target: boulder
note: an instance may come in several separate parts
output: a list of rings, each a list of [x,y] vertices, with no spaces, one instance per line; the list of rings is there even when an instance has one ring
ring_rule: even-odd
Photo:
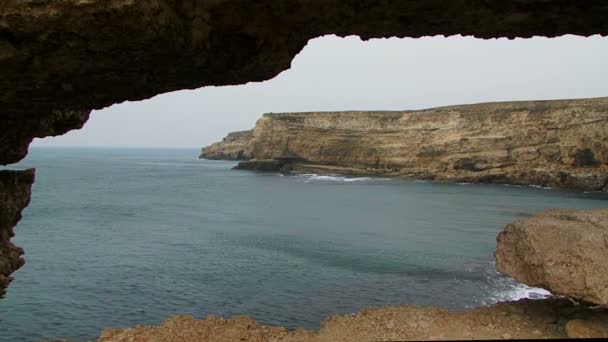
[[[496,264],[498,271],[514,278],[530,286],[544,288],[555,294],[569,297],[576,300],[608,308],[608,208],[588,211],[570,210],[549,210],[529,218],[524,219],[508,225],[497,237]]]

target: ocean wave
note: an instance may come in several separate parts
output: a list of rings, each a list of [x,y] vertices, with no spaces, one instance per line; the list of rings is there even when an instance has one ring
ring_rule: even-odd
[[[363,177],[351,177],[335,175],[329,175],[307,174],[299,174],[298,177],[303,178],[305,183],[316,182],[344,182],[348,183],[353,182],[364,182],[379,181],[383,181],[390,180],[390,178]]]
[[[488,278],[490,281],[491,290],[489,295],[485,299],[481,301],[483,305],[488,305],[506,301],[517,301],[523,299],[539,299],[551,297],[553,295],[548,291],[541,288],[531,287],[507,277],[501,276],[495,270],[489,271]]]
[[[550,190],[554,188],[550,187],[546,187],[539,185],[529,185],[529,187],[540,189],[543,189]]]
[[[495,302],[510,301],[515,301],[523,299],[539,299],[551,297],[553,295],[545,289],[532,287],[522,284],[518,284],[509,289],[497,292],[490,299]]]
[[[528,286],[513,279],[504,276],[497,272],[495,266],[495,261],[489,262],[474,262],[465,266],[465,271],[473,273],[481,273],[486,275],[482,276],[486,279],[486,285],[482,287],[483,294],[477,297],[476,303],[485,306],[507,301],[517,301],[523,299],[540,299],[552,297],[551,293],[545,289]]]

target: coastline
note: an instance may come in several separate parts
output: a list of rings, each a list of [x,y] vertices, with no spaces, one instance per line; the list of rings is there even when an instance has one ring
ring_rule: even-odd
[[[527,170],[521,167],[514,168],[510,174],[503,172],[496,173],[491,171],[482,172],[459,172],[433,173],[426,170],[420,170],[416,172],[389,171],[382,169],[348,167],[307,162],[283,162],[275,160],[251,160],[239,162],[233,169],[242,170],[279,172],[297,174],[313,173],[320,175],[358,176],[365,177],[382,177],[413,180],[421,180],[445,183],[495,184],[517,186],[525,186],[549,189],[563,189],[579,191],[604,193],[608,191],[608,179],[604,180],[599,174],[572,173],[568,170],[549,170],[537,169]],[[603,166],[602,171],[608,174],[608,168]],[[564,183],[564,174],[568,175],[568,180]],[[512,177],[515,174],[519,174],[521,178]]]
[[[240,169],[269,171],[293,171],[357,175],[396,176],[418,179],[454,182],[528,185],[589,191],[608,191],[608,145],[606,139],[608,128],[608,97],[588,99],[484,103],[443,107],[412,111],[372,111],[304,112],[263,114],[252,130],[229,133],[223,140],[203,148],[199,158],[238,160]]]
[[[296,342],[418,340],[477,340],[583,338],[605,337],[608,312],[584,307],[562,298],[537,299],[525,299],[517,301],[499,303],[464,311],[451,311],[437,307],[422,307],[410,305],[392,306],[366,309],[353,314],[332,316],[322,322],[320,329],[314,331],[303,329],[289,330],[284,327],[263,325],[246,316],[239,316],[227,319],[213,316],[198,320],[191,316],[173,316],[158,325],[148,326],[139,326],[124,329],[116,328],[105,329],[99,337],[98,342],[155,341],[283,341]]]

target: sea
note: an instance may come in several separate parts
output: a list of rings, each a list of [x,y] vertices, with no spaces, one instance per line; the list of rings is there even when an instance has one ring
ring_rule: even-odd
[[[15,243],[25,249],[26,265],[16,272],[5,299],[0,300],[0,341],[39,341],[62,338],[80,341],[95,340],[103,329],[159,323],[171,315],[188,314],[200,319],[212,314],[225,317],[247,315],[266,325],[316,329],[324,319],[332,315],[352,313],[370,307],[405,304],[441,306],[458,311],[502,301],[550,296],[547,291],[527,287],[495,271],[494,255],[497,234],[509,223],[549,208],[595,209],[608,205],[608,195],[528,186],[453,184],[402,179],[307,174],[293,175],[231,170],[236,162],[199,160],[197,149],[32,148],[26,159],[10,168],[37,168],[31,202],[16,230]]]

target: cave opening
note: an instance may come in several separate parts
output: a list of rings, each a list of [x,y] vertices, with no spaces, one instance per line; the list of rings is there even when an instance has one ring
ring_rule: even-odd
[[[189,158],[195,158],[199,147],[218,140],[230,131],[250,129],[263,113],[272,112],[361,110],[365,111],[419,109],[458,104],[498,101],[598,97],[606,94],[605,38],[598,36],[587,38],[571,36],[555,38],[480,40],[467,37],[374,40],[363,42],[358,37],[340,38],[332,36],[313,40],[293,62],[292,69],[269,81],[241,86],[210,87],[161,95],[145,101],[124,103],[94,112],[86,128],[55,138],[46,138],[33,143],[30,157],[18,165],[39,166],[39,185],[34,186],[33,206],[37,206],[37,186],[48,195],[61,184],[63,195],[55,194],[45,205],[49,208],[30,207],[17,230],[30,231],[39,251],[50,248],[45,244],[51,240],[63,247],[52,250],[68,273],[56,274],[58,269],[45,263],[49,257],[34,250],[27,264],[39,265],[56,297],[49,293],[41,294],[45,303],[65,305],[64,310],[79,315],[85,311],[99,310],[99,321],[116,325],[125,324],[125,317],[139,315],[132,323],[153,322],[174,312],[163,305],[174,300],[199,317],[212,311],[227,315],[237,314],[245,307],[264,323],[297,326],[294,322],[260,316],[260,307],[271,302],[274,294],[283,299],[304,286],[298,280],[285,290],[250,284],[248,279],[255,268],[244,260],[247,256],[231,259],[235,264],[227,273],[256,290],[236,298],[244,306],[219,300],[225,288],[235,285],[222,280],[206,291],[218,297],[205,299],[210,311],[200,310],[192,284],[200,284],[222,272],[217,270],[192,276],[201,270],[185,267],[172,274],[167,271],[177,264],[176,253],[185,251],[203,260],[206,250],[195,247],[196,233],[183,220],[187,218],[217,225],[232,219],[248,220],[235,211],[195,213],[202,208],[169,200],[164,195],[176,192],[165,180],[181,176],[187,181],[178,187],[189,203],[196,203],[197,190],[216,199],[220,191],[209,184],[199,189],[192,172],[199,161],[185,162]],[[276,260],[287,254],[288,260],[279,260],[272,270],[301,267],[306,272],[315,273],[310,264],[354,272],[347,275],[354,285],[362,281],[356,273],[378,274],[377,283],[398,285],[394,277],[403,266],[394,260],[413,256],[393,255],[378,257],[379,250],[362,246],[359,256],[345,253],[348,245],[340,236],[339,243],[305,235],[296,243],[292,236],[270,231],[274,238],[266,241],[244,233],[238,223],[228,234],[211,229],[205,236],[224,248],[264,251]],[[151,245],[138,245],[138,232],[128,232],[115,242],[122,226],[103,215],[114,215],[124,222],[131,222],[143,216],[153,217],[159,225],[149,232]],[[445,266],[432,255],[424,255],[430,262],[422,269],[408,269],[409,273],[436,271],[433,280],[461,276],[467,281],[478,282],[479,274],[459,274],[456,265]],[[77,246],[59,244],[62,224],[96,227],[85,232],[97,240]],[[340,297],[309,317],[305,309],[297,319],[312,328],[336,306],[344,313],[361,309],[344,303],[347,299]],[[299,212],[285,213],[273,203],[262,202],[258,210],[286,223],[295,216],[307,219],[304,230],[320,222]],[[125,293],[112,294],[112,288],[122,286],[129,291],[141,291],[135,303],[143,308],[125,308],[123,316],[110,318],[108,312],[115,310],[114,304],[124,300]],[[524,210],[507,212],[496,206],[484,208],[495,213],[495,229],[478,234],[491,237],[514,217],[531,214]],[[328,179],[318,175],[303,180],[297,186],[318,182],[362,182],[370,186],[386,187],[384,178],[370,181],[361,177]],[[110,277],[97,278],[98,289],[72,279],[97,275],[111,269],[99,264],[105,252],[114,258]],[[9,297],[1,303],[15,313],[14,322],[28,315],[33,309],[20,313],[14,308],[30,298],[31,293],[11,296],[9,287]],[[100,149],[63,153],[52,150],[76,145],[130,147],[126,154]],[[588,195],[569,193],[571,207],[601,207],[601,201]],[[28,222],[29,210],[38,219],[50,214],[62,217],[60,224],[48,225],[43,233],[39,233],[40,221]],[[341,222],[345,226],[372,226],[377,216],[368,215]],[[26,274],[27,268],[18,273],[13,287],[39,282],[34,274]],[[333,286],[344,292],[337,280],[330,275],[315,294]],[[485,261],[465,265],[475,272],[490,272]],[[99,172],[105,163],[94,158],[95,153],[109,159],[113,173]],[[114,191],[134,195],[122,203],[108,196]],[[220,162],[209,166],[218,178],[229,164]],[[94,322],[86,322],[78,331],[79,337],[89,336]],[[261,177],[253,191],[268,192],[268,179]],[[171,287],[181,275],[188,280],[171,296]],[[137,177],[159,180],[158,184],[136,185]],[[114,241],[114,246],[96,250],[95,241]],[[142,148],[172,147],[156,156]],[[121,169],[123,163],[138,164],[137,173]],[[588,151],[575,159],[586,165],[591,165]],[[502,289],[512,285],[501,278],[490,278]],[[354,270],[361,258],[368,258],[373,264]],[[74,204],[87,218],[72,219]],[[238,237],[236,245],[223,244],[230,233]],[[178,168],[185,173],[167,174],[166,164]],[[386,247],[389,243],[367,235],[365,239]],[[82,261],[82,247],[92,252],[85,265]],[[143,277],[143,284],[126,280],[134,274]],[[473,238],[459,248],[467,249],[480,242]],[[149,202],[159,210],[144,209],[138,203]],[[277,201],[289,197],[293,189],[278,194]],[[28,243],[18,235],[15,240],[28,251]],[[97,303],[107,300],[107,304],[86,307],[87,299]],[[256,200],[242,195],[244,208]],[[470,191],[476,196],[484,196],[485,187]],[[283,302],[280,312],[286,313],[293,303]],[[81,188],[75,199],[64,191]],[[305,298],[300,298],[299,307],[312,306]],[[64,166],[52,165],[55,158],[63,158]],[[53,186],[44,180],[47,174],[58,183]],[[156,196],[144,193],[144,188],[155,188]],[[445,195],[455,190],[449,186],[438,192]],[[392,298],[375,302],[380,305],[393,303]],[[276,275],[260,273],[268,279],[280,280]],[[430,238],[423,245],[442,245]],[[171,212],[183,215],[163,221]],[[69,171],[70,166],[83,168],[74,174]],[[360,302],[364,307],[374,303],[372,299]],[[315,202],[314,195],[308,192],[307,202]],[[419,303],[431,304],[431,298],[422,298]],[[539,193],[525,191],[534,200]],[[391,213],[399,212],[386,201]],[[445,202],[456,204],[460,199],[454,198]],[[183,236],[174,240],[175,229]],[[363,213],[366,203],[353,203],[360,206]],[[449,290],[438,288],[432,295]],[[60,288],[73,285],[72,292]],[[20,326],[21,331],[29,330],[31,326]],[[361,194],[361,188],[354,188],[354,194]],[[140,261],[141,265],[133,265],[129,260]],[[169,149],[179,151],[176,158]],[[242,190],[232,189],[236,197]],[[343,218],[350,213],[342,208]],[[484,244],[486,255],[492,251]],[[337,47],[327,54],[328,46]],[[198,259],[194,258],[188,262],[195,265]],[[487,201],[495,194],[485,194]],[[304,209],[323,210],[315,206]],[[529,49],[525,54],[517,49]],[[389,192],[382,196],[397,196]],[[366,235],[363,229],[356,234]]]

